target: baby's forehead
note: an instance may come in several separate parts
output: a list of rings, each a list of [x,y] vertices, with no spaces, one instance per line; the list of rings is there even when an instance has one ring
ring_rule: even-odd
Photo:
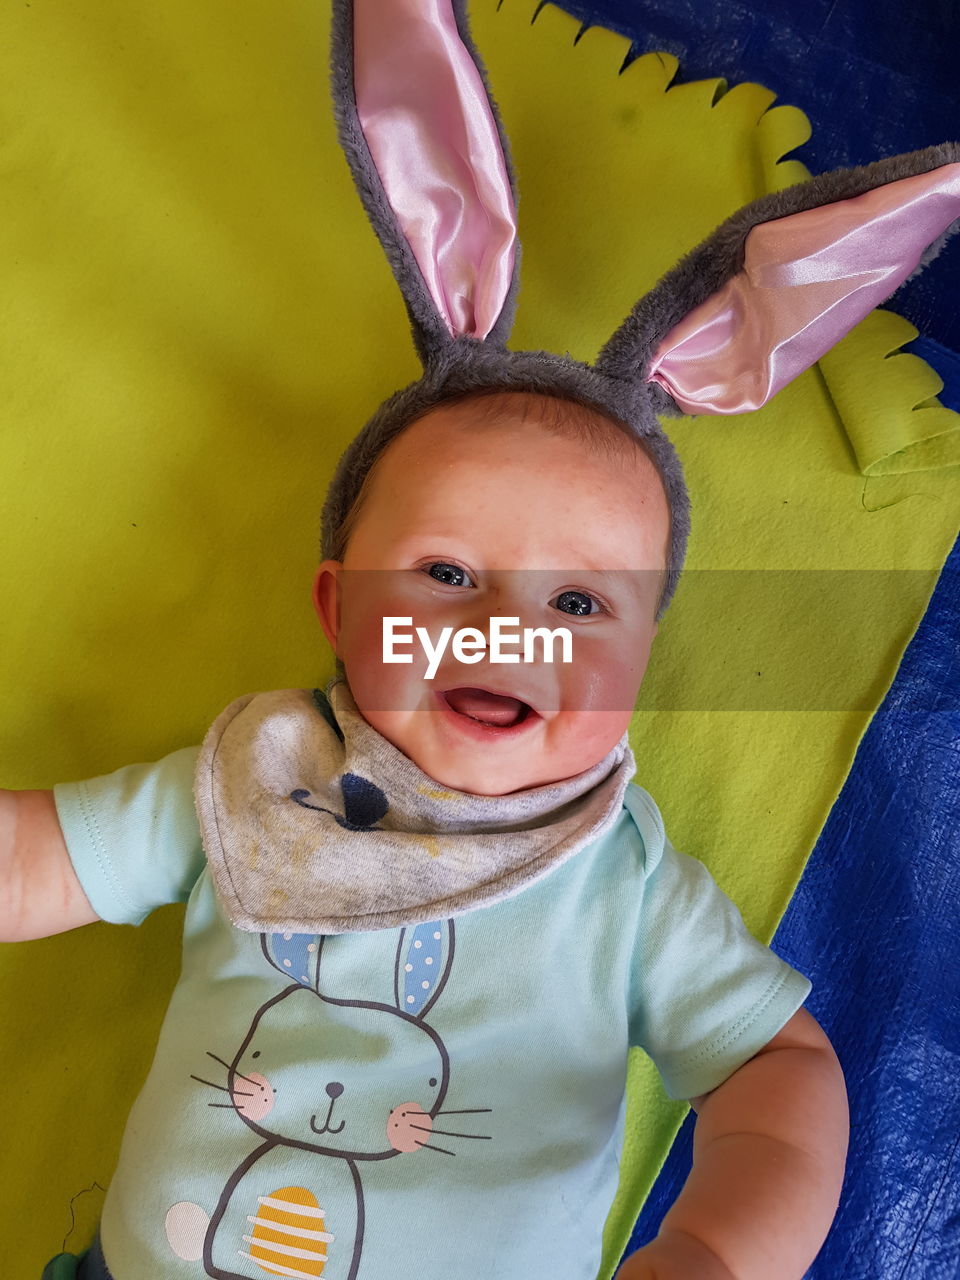
[[[424,483],[447,474],[452,465],[500,477],[505,485],[521,486],[533,475],[580,476],[601,497],[605,488],[622,494],[625,480],[638,499],[655,490],[667,502],[661,474],[641,438],[628,428],[583,405],[525,393],[500,393],[435,407],[408,426],[395,443],[399,463],[406,463]]]
[[[510,568],[543,567],[550,557],[549,548],[575,562],[616,569],[665,562],[670,524],[669,504],[659,471],[639,443],[613,424],[601,420],[598,429],[581,430],[582,422],[556,421],[514,413],[474,417],[472,404],[441,407],[415,422],[395,441],[394,465],[382,478],[378,505],[393,538],[405,534],[427,538],[463,536],[465,547],[482,536],[510,549]]]
[[[495,447],[509,437],[526,442],[540,451],[546,464],[552,454],[579,454],[585,457],[609,459],[613,464],[628,459],[646,462],[656,470],[640,437],[627,426],[588,406],[550,396],[530,393],[505,392],[473,397],[437,405],[407,426],[400,436],[400,440],[447,439],[458,442],[487,462],[498,462],[505,471],[521,466],[514,451]],[[551,440],[562,447],[558,450],[549,449]]]

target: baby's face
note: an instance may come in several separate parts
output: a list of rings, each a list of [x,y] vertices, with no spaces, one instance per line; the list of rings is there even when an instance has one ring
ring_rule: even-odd
[[[629,722],[657,628],[655,617],[668,547],[669,513],[661,482],[650,460],[627,441],[609,455],[518,418],[471,426],[470,402],[434,410],[406,430],[383,453],[349,538],[343,563],[326,560],[318,572],[314,596],[322,624],[341,661],[355,701],[367,721],[438,783],[459,790],[493,796],[569,778],[595,765],[619,741]],[[571,634],[572,662],[562,662],[559,642],[549,663],[539,642],[529,663],[519,645],[505,646],[520,662],[493,663],[489,647],[476,664],[466,664],[449,643],[431,680],[425,678],[430,661],[414,630],[423,626],[434,648],[444,628],[474,628],[489,638],[492,616],[520,619],[509,630],[566,628]],[[393,629],[415,638],[394,652],[413,657],[409,664],[383,662],[384,617],[413,619]]]

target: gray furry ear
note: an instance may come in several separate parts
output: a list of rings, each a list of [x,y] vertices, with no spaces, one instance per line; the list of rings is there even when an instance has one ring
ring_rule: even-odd
[[[618,379],[648,384],[657,410],[693,413],[741,413],[759,407],[824,353],[935,255],[948,235],[960,228],[960,144],[946,144],[853,169],[835,171],[755,201],[734,214],[643,297],[601,351],[593,367]]]
[[[465,336],[503,345],[513,327],[520,253],[516,230],[514,174],[499,114],[488,89],[485,71],[469,33],[464,0],[429,5],[420,0],[333,0],[331,72],[334,107],[341,142],[365,209],[384,248],[404,297],[418,354],[425,366],[457,338]]]

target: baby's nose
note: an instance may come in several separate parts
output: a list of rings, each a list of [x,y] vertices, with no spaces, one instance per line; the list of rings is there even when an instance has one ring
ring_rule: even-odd
[[[344,1086],[338,1082],[329,1082],[326,1087],[326,1091],[331,1099],[336,1099],[342,1094]]]

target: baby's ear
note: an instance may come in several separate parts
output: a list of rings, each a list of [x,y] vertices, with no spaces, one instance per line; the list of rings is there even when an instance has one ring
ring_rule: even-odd
[[[321,563],[315,575],[312,596],[315,609],[326,637],[335,653],[340,626],[340,573],[344,567],[341,562],[327,559]]]
[[[733,215],[642,298],[600,353],[595,367],[611,376],[653,385],[656,408],[691,413],[740,413],[760,407],[792,379],[811,366],[863,318],[934,257],[948,236],[960,227],[960,144],[946,144],[854,169],[836,171],[757,200]]]

